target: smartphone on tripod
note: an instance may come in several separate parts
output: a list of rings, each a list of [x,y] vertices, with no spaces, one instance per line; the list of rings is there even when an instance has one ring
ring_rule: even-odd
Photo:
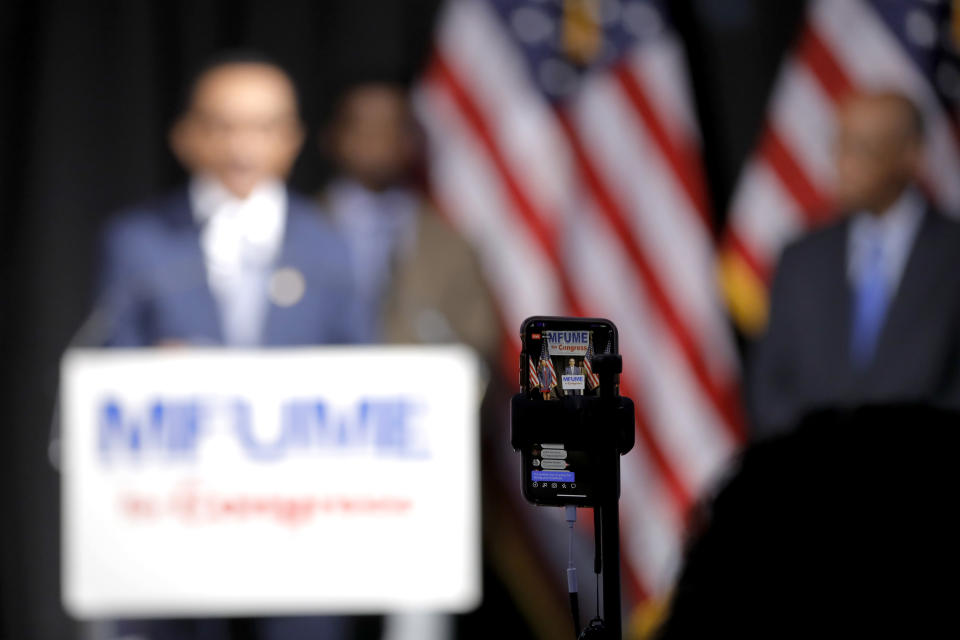
[[[585,399],[599,395],[599,378],[592,365],[594,355],[618,353],[618,335],[616,326],[606,319],[536,316],[526,319],[521,328],[520,386],[522,394],[533,401],[557,404],[557,410],[580,409]],[[544,433],[539,440],[523,450],[521,467],[524,498],[537,505],[560,506],[566,505],[593,506],[596,498],[594,463],[583,447],[572,445],[559,437],[551,438],[549,433]]]

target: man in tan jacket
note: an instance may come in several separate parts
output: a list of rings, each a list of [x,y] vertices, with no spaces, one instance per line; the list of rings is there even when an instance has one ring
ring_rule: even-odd
[[[378,320],[381,341],[392,343],[464,343],[474,348],[488,363],[497,359],[501,336],[498,316],[472,247],[432,207],[410,178],[418,150],[417,130],[404,88],[386,83],[370,83],[353,86],[341,98],[331,126],[323,141],[338,172],[321,196],[321,207],[345,236],[352,250],[356,286],[373,316]]]
[[[330,127],[321,141],[338,172],[319,198],[322,211],[343,234],[351,250],[355,277],[354,288],[377,327],[377,340],[388,343],[463,343],[473,348],[494,371],[501,343],[500,320],[472,247],[436,212],[412,180],[418,145],[418,132],[403,87],[386,83],[370,83],[353,86],[342,96]],[[426,613],[387,616],[382,640],[453,640],[455,633],[453,617]]]

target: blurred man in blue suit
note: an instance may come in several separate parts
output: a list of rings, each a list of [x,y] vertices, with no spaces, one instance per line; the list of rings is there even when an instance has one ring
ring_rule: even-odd
[[[231,56],[207,65],[193,82],[185,110],[171,131],[170,142],[175,155],[191,175],[188,186],[116,217],[106,231],[99,308],[108,346],[217,345],[243,347],[363,342],[369,334],[354,295],[347,247],[310,202],[287,189],[284,182],[304,139],[294,86],[282,69],[258,56]],[[260,640],[352,637],[348,619],[311,617],[238,621],[208,620],[125,621],[112,626],[109,637],[151,640],[231,640],[238,637]]]
[[[365,338],[361,311],[354,300],[347,247],[325,224],[312,203],[287,189],[283,182],[299,152],[304,136],[293,84],[281,68],[252,56],[233,56],[207,66],[193,84],[186,110],[171,130],[170,141],[174,153],[191,175],[188,186],[117,217],[105,234],[101,308],[107,314],[107,343],[113,346],[141,346],[180,343],[235,346],[265,346],[356,342]]]

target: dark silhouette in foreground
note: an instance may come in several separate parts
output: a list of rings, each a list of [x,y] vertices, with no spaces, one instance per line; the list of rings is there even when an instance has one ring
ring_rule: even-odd
[[[670,613],[658,638],[828,636],[898,631],[912,638],[922,629],[937,630],[938,635],[957,627],[959,518],[957,513],[960,467],[957,462],[960,414],[919,406],[895,405],[811,414],[793,433],[756,443],[744,453],[737,468],[709,506],[704,528],[692,537]]]

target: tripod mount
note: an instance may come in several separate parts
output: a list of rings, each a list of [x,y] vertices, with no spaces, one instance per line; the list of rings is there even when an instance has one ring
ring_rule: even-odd
[[[594,572],[602,576],[602,618],[594,619],[578,637],[585,639],[622,639],[619,532],[620,456],[630,452],[635,442],[634,404],[631,399],[619,395],[619,375],[622,371],[622,357],[617,354],[593,355],[591,363],[599,379],[598,394],[594,396],[572,395],[546,401],[533,393],[519,393],[511,399],[511,444],[516,451],[527,452],[545,442],[560,443],[569,451],[584,452],[591,477],[591,491],[584,496],[570,497],[568,501],[571,505],[594,507],[595,560]],[[565,500],[562,496],[548,502],[534,498],[526,490],[530,480],[522,469],[525,498],[535,504],[563,506]],[[576,611],[574,625],[579,629]]]

